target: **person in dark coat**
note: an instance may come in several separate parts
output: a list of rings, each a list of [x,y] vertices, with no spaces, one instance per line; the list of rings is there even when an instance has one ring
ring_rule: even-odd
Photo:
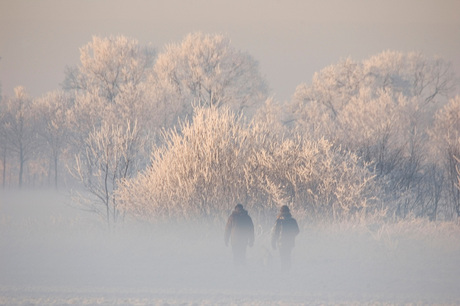
[[[242,204],[237,204],[228,219],[225,230],[225,237],[224,237],[226,246],[228,246],[230,239],[231,241],[232,251],[235,265],[244,265],[246,257],[246,249],[248,245],[252,247],[254,243],[254,226],[252,220],[247,211],[243,208]]]
[[[293,218],[287,205],[283,205],[281,208],[275,224],[272,230],[271,242],[273,249],[279,249],[281,264],[283,269],[290,269],[291,265],[291,256],[292,250],[295,245],[295,239],[299,232],[299,228],[296,220]]]

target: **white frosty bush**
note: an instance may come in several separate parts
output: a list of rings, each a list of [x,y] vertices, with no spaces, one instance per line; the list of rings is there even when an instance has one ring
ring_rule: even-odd
[[[243,200],[241,187],[244,183],[243,168],[247,153],[247,147],[245,143],[248,131],[244,129],[240,118],[227,111],[219,111],[212,109],[197,109],[192,123],[188,122],[181,123],[180,131],[174,129],[164,133],[165,144],[154,150],[150,167],[134,179],[125,181],[119,192],[120,196],[123,200],[125,209],[136,216],[151,218],[173,217],[190,218],[201,216],[211,216],[228,209],[237,201]]]
[[[344,152],[326,140],[310,141],[297,137],[286,139],[281,135],[271,131],[269,126],[261,122],[254,121],[250,124],[245,124],[243,118],[235,115],[227,109],[197,108],[192,121],[181,123],[179,130],[171,130],[164,133],[165,144],[154,150],[150,166],[135,178],[124,180],[118,192],[124,210],[136,217],[150,220],[206,218],[210,221],[222,221],[237,202],[243,203],[254,217],[262,223],[269,217],[271,221],[279,205],[288,204],[292,206],[299,219],[337,219],[358,214],[364,215],[374,209],[378,192],[373,177],[356,155]]]

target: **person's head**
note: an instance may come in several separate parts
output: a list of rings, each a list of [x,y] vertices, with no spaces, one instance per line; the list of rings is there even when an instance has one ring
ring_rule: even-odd
[[[282,207],[281,205],[280,212],[280,213],[284,214],[286,213],[290,213],[289,207],[287,205],[283,205]]]
[[[238,212],[240,212],[244,210],[243,207],[243,205],[239,203],[235,206],[234,210]]]

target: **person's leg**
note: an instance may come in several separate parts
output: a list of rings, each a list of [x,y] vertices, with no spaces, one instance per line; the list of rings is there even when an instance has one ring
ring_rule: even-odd
[[[233,248],[234,264],[237,265],[244,265],[245,263],[246,251],[246,247],[242,245],[234,245]]]
[[[279,250],[280,253],[281,265],[284,270],[289,270],[291,267],[291,248],[285,248],[287,247],[282,248],[282,246]]]

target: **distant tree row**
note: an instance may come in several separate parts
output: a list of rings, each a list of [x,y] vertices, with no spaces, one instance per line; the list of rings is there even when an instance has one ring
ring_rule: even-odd
[[[322,219],[364,218],[369,215],[402,218],[409,216],[449,219],[460,217],[459,161],[460,155],[460,97],[454,97],[455,78],[448,64],[441,59],[425,57],[421,54],[387,51],[360,62],[345,59],[316,73],[311,84],[298,85],[291,101],[279,102],[269,98],[268,85],[261,75],[256,61],[249,55],[233,48],[226,36],[195,33],[187,36],[181,43],[168,45],[158,54],[152,47],[142,46],[135,40],[121,36],[97,37],[80,49],[80,65],[67,68],[61,89],[37,98],[31,98],[23,87],[16,87],[14,96],[0,99],[0,143],[3,186],[53,186],[78,190],[78,197],[88,208],[104,217],[109,225],[118,222],[128,215],[151,220],[202,218],[217,221],[237,202],[243,202],[262,220],[283,204],[290,204],[301,219],[317,220]]]
[[[356,154],[365,161],[372,164],[371,171],[376,175],[376,179],[385,189],[384,200],[390,210],[398,217],[405,217],[410,214],[429,217],[434,220],[440,215],[444,218],[460,217],[459,190],[456,185],[460,142],[460,97],[453,98],[446,104],[454,90],[455,79],[449,64],[438,58],[431,59],[417,53],[404,54],[399,52],[387,51],[360,62],[346,59],[315,74],[311,85],[303,84],[297,88],[291,105],[296,123],[295,129],[313,139],[326,138],[338,146]]]

